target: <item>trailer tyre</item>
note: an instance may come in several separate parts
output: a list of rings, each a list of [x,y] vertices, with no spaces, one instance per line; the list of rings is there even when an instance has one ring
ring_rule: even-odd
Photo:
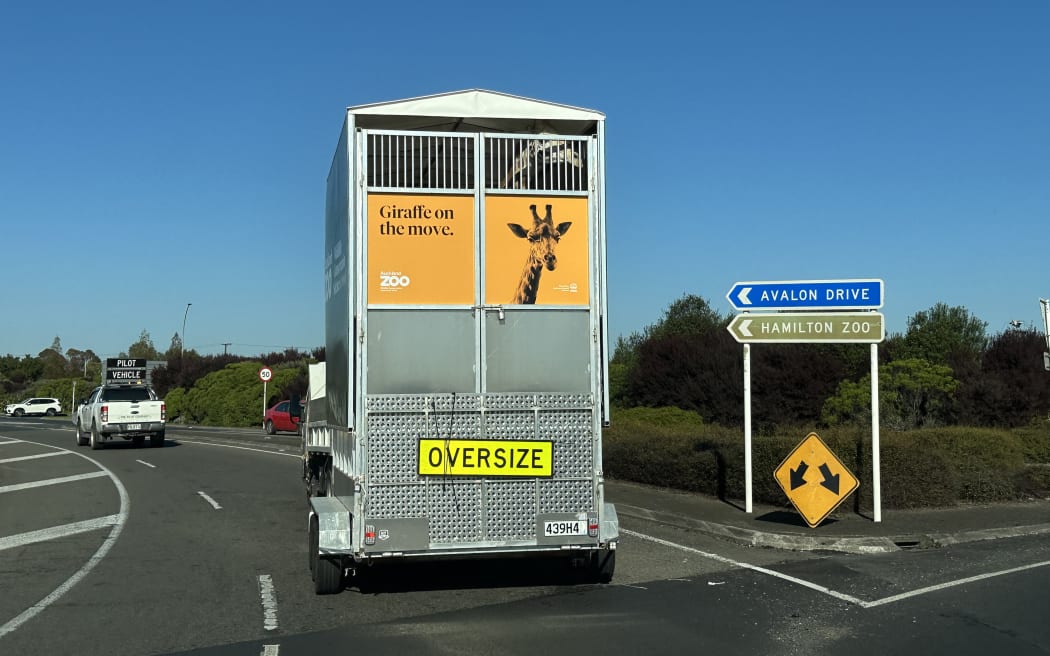
[[[334,594],[340,592],[343,586],[343,570],[341,560],[337,558],[330,558],[322,557],[319,550],[319,529],[317,517],[313,517],[310,521],[309,539],[310,545],[310,562],[315,594],[321,595]]]

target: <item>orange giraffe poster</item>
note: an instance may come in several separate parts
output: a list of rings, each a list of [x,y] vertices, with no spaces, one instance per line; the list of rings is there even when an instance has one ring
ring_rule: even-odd
[[[588,200],[584,197],[550,196],[488,195],[485,199],[485,303],[504,305],[589,305],[589,251]]]
[[[369,304],[445,305],[450,304],[473,305],[475,292],[475,220],[473,196],[371,193],[367,200],[367,287]]]

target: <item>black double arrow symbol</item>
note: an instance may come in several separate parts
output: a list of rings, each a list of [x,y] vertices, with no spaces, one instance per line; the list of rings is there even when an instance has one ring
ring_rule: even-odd
[[[826,462],[818,468],[824,478],[819,484],[838,496],[840,487],[840,474],[832,474]],[[790,470],[790,489],[793,490],[806,484],[804,476],[810,466],[804,461],[800,461],[799,466],[795,469]]]

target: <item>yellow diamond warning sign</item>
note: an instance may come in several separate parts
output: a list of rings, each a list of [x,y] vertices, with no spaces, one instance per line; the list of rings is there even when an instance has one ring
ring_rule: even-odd
[[[774,477],[789,499],[811,528],[815,528],[847,497],[858,487],[858,480],[840,461],[815,433],[810,433],[787,457],[774,472]]]

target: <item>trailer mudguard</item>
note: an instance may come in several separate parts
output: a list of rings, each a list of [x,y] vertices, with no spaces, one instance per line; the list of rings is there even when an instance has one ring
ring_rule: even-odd
[[[348,553],[352,551],[352,520],[350,511],[338,497],[310,497],[311,515],[317,516],[319,532],[318,546],[320,553]]]

